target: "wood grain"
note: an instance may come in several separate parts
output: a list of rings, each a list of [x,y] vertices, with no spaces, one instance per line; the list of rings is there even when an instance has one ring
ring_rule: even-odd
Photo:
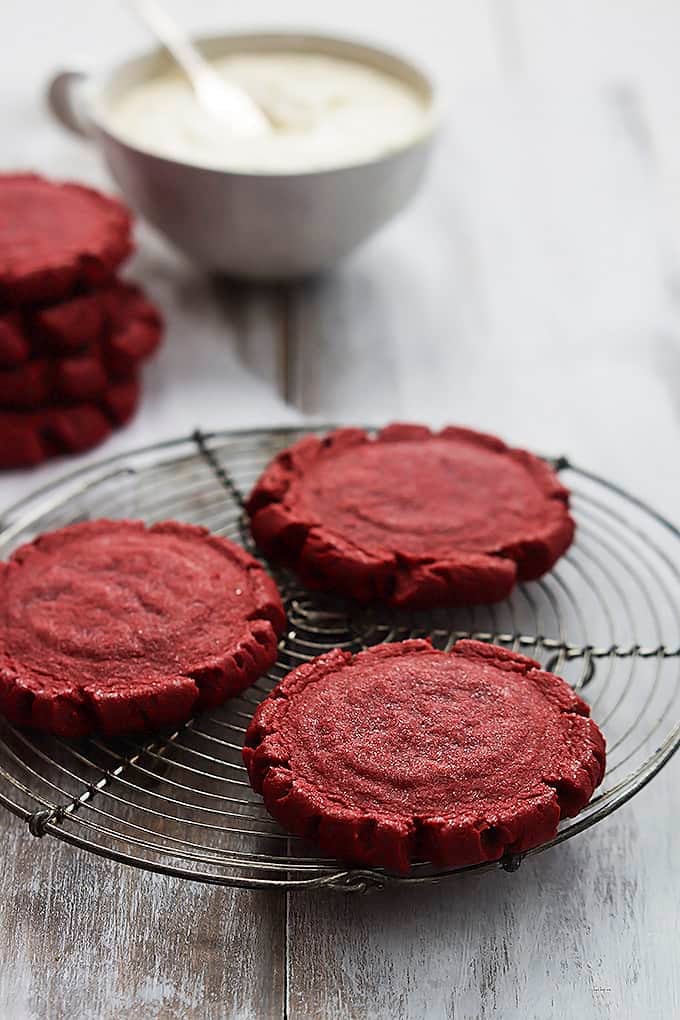
[[[578,462],[630,484],[678,518],[680,502],[672,450],[678,435],[678,304],[673,289],[679,267],[668,225],[663,178],[650,147],[643,103],[633,85],[585,91],[566,77],[540,86],[515,78],[515,67],[506,87],[470,88],[456,98],[430,186],[419,203],[343,271],[298,297],[298,350],[305,352],[299,369],[298,402],[308,413],[332,406],[335,416],[355,420],[418,417],[437,423],[452,419],[495,430],[550,453],[567,452]],[[570,843],[524,865],[516,876],[499,875],[395,896],[332,901],[322,895],[289,901],[290,1015],[371,1017],[542,1018],[549,1016],[638,1018],[678,1002],[679,984],[666,939],[678,926],[677,874],[671,849],[677,764],[621,813]],[[645,921],[651,910],[656,920],[652,939]],[[321,344],[322,357],[312,358],[314,344]]]
[[[148,372],[143,413],[106,453],[202,427],[279,423],[305,415],[347,421],[417,418],[439,424],[450,419],[489,429],[550,454],[561,453],[624,484],[680,521],[677,456],[680,433],[680,144],[678,130],[680,12],[672,0],[571,2],[429,0],[417,7],[350,0],[338,5],[288,0],[286,21],[373,36],[413,53],[438,74],[448,93],[450,112],[428,187],[405,214],[332,276],[286,291],[217,285],[191,270],[146,230],[140,232],[140,254],[132,269],[166,310],[170,326],[166,348]],[[431,889],[365,897],[231,892],[144,874],[29,835],[19,821],[0,812],[3,864],[0,875],[0,1016],[13,1020],[204,1018],[369,1018],[631,1020],[680,1014],[677,936],[680,925],[680,874],[676,865],[680,803],[675,762],[630,804],[594,829],[523,866],[517,874],[454,881]],[[33,0],[6,13],[7,50],[0,68],[1,162],[102,184],[107,179],[92,150],[51,126],[38,99],[54,61],[102,63],[144,43],[123,8],[90,15],[74,0],[54,6]],[[4,476],[0,483],[0,507],[65,470],[59,464],[34,476]],[[236,26],[281,20],[280,8],[266,3],[230,12]],[[222,26],[224,5],[194,0],[190,12],[195,26]],[[186,4],[171,0],[175,14],[187,20]]]
[[[0,943],[0,1000],[3,1018],[41,1020],[65,1017],[142,1020],[173,1017],[202,1020],[206,1017],[279,1017],[283,1012],[285,904],[280,894],[242,892],[204,886],[140,872],[75,850],[47,837],[40,841],[30,836],[22,824],[4,812],[0,815],[0,834],[5,862],[0,879],[3,938]]]
[[[661,180],[633,129],[618,92],[583,93],[519,84],[471,89],[456,100],[429,186],[417,204],[343,270],[300,294],[296,307],[299,405],[310,414],[329,409],[331,418],[423,417],[437,424],[452,419],[500,432],[514,440],[553,453],[567,451],[574,460],[625,482],[668,508],[677,506],[676,475],[664,469],[671,461],[677,433],[677,402],[658,357],[672,359],[678,335],[678,267]],[[655,459],[646,456],[650,435],[630,413],[631,403],[653,411]]]
[[[677,1005],[680,991],[673,963],[673,944],[678,923],[677,896],[669,902],[670,884],[677,885],[669,822],[679,805],[677,782],[671,775],[659,778],[638,800],[590,831],[522,866],[517,873],[458,879],[440,886],[387,896],[373,895],[330,900],[322,895],[290,899],[290,1015],[302,1019],[322,1016],[388,1018],[430,1017],[463,1020],[542,1020],[546,1017],[592,1017],[628,1020],[663,1014],[667,1004]],[[653,928],[644,920],[651,915],[657,919]]]

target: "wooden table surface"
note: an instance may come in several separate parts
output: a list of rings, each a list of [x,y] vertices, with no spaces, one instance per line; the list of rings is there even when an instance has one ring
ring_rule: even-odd
[[[679,522],[680,374],[680,7],[672,0],[484,0],[427,0],[417,5],[293,2],[286,3],[286,23],[334,28],[380,39],[414,54],[439,74],[451,109],[428,185],[406,214],[331,276],[297,288],[240,288],[203,279],[142,228],[131,274],[143,280],[168,314],[168,344],[148,371],[146,401],[136,421],[101,452],[110,453],[191,429],[281,423],[307,416],[328,420],[461,422],[493,431],[548,454],[561,454],[624,485]],[[322,1018],[603,1018],[630,1019],[680,1016],[679,774],[676,760],[627,806],[585,834],[524,864],[517,874],[495,873],[433,888],[367,896],[233,892],[144,874],[29,834],[20,821],[1,813],[0,930],[0,1017],[15,1018]],[[0,68],[0,159],[5,167],[28,167],[105,184],[107,177],[90,148],[51,125],[39,98],[47,73],[64,63],[98,67],[146,41],[122,5],[28,0],[3,10],[3,58]],[[0,480],[0,508],[75,465],[62,463]],[[175,1],[174,9],[197,28],[220,27],[223,4]],[[238,15],[238,25],[281,23],[280,5],[260,1]]]

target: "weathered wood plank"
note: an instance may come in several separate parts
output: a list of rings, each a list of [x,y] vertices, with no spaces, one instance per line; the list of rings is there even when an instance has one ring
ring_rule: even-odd
[[[515,0],[519,21],[508,17],[509,4],[433,2],[427,10],[349,0],[340,6],[289,0],[286,20],[377,37],[415,54],[436,70],[453,95],[450,126],[429,187],[415,206],[336,276],[304,289],[289,310],[289,342],[300,347],[291,382],[299,407],[320,417],[353,420],[405,417],[467,421],[553,453],[563,451],[619,480],[680,519],[676,474],[679,408],[678,276],[664,190],[676,194],[680,160],[676,126],[678,12],[671,0],[553,4]],[[0,813],[4,858],[0,876],[0,1015],[14,1018],[107,1017],[280,1017],[284,1008],[284,928],[289,925],[288,997],[290,1017],[501,1017],[505,1018],[671,1016],[680,1012],[680,995],[673,951],[678,925],[678,874],[673,854],[679,810],[676,763],[612,820],[508,876],[500,875],[425,892],[361,898],[290,896],[287,917],[279,897],[209,889],[131,871],[49,841],[33,842],[18,822]],[[168,346],[150,371],[143,415],[106,452],[193,428],[240,424],[281,420],[291,413],[272,395],[270,383],[281,379],[277,300],[232,293],[217,302],[205,283],[168,263],[147,240],[137,270],[173,318]],[[47,123],[38,95],[53,61],[102,63],[144,43],[124,9],[112,13],[109,32],[75,0],[62,0],[57,21],[69,31],[60,41],[55,20],[39,5],[10,14],[0,93],[4,163],[105,183],[94,153]],[[659,163],[643,158],[618,100],[573,99],[583,79],[591,86],[626,83],[647,120]],[[501,68],[516,78],[527,69],[543,99],[462,92],[472,80],[496,78]],[[223,9],[208,0],[194,0],[193,24],[222,27]],[[229,12],[242,25],[279,20],[279,8],[262,4],[257,11]],[[2,478],[2,506],[39,481]],[[547,94],[554,86],[567,96],[561,104]],[[64,468],[41,471],[40,485]]]
[[[427,1016],[428,1020],[542,1020],[549,1016],[636,1020],[641,1016],[663,1015],[680,1001],[673,934],[677,929],[677,880],[669,821],[680,806],[677,785],[671,774],[659,779],[635,802],[587,833],[524,864],[516,874],[497,873],[399,893],[329,898],[328,893],[290,899],[290,1015],[297,1020],[320,1017],[368,1017],[385,1020]]]
[[[557,18],[553,5],[529,0],[518,0],[513,4],[518,35],[521,39],[523,72],[532,78],[543,81],[571,81],[577,67],[579,83],[605,85],[625,94],[633,91],[645,125],[644,132],[667,198],[667,212],[672,218],[676,238],[680,233],[680,135],[677,130],[680,113],[680,78],[676,56],[680,37],[677,5],[671,0],[656,0],[643,6],[636,3],[615,4],[608,0],[570,3]]]
[[[502,432],[513,440],[551,452],[567,450],[575,459],[627,482],[657,501],[674,500],[674,476],[666,471],[676,440],[675,398],[659,359],[672,360],[677,332],[677,265],[663,192],[652,166],[632,135],[617,93],[577,94],[518,85],[466,92],[455,104],[429,186],[417,204],[340,272],[299,297],[294,316],[299,363],[299,402],[304,410],[356,419],[420,416],[436,424],[451,419]],[[649,431],[630,416],[631,406],[648,408],[658,460],[648,458]],[[617,422],[615,433],[600,422]]]
[[[680,502],[673,456],[679,438],[677,409],[678,315],[671,284],[679,271],[667,222],[664,191],[617,92],[603,91],[587,96],[512,84],[459,98],[452,109],[448,133],[429,190],[418,204],[339,275],[299,298],[297,344],[310,353],[320,337],[322,354],[300,381],[300,403],[308,410],[331,406],[346,419],[413,417],[433,421],[457,420],[492,430],[549,453],[561,452],[630,486],[680,519]],[[581,1017],[635,1018],[671,1008],[680,995],[672,933],[678,926],[678,876],[671,850],[678,794],[672,767],[625,810],[583,836],[523,866],[516,876],[500,875],[402,894],[335,900],[323,895],[290,899],[290,1013],[297,1018],[326,1016],[505,1018]]]
[[[66,846],[47,836],[41,842],[30,836],[21,822],[0,811],[0,838],[3,848],[3,865],[0,874],[0,1013],[9,1020],[51,1020],[67,1016],[93,1020],[146,1020],[175,1017],[197,1020],[209,1018],[275,1018],[283,1015],[285,902],[281,894],[229,890],[143,873]]]
[[[521,52],[522,70],[528,75],[545,82],[554,81],[597,85],[628,82],[638,85],[662,80],[677,89],[677,47],[680,37],[677,5],[671,0],[652,0],[648,3],[632,2],[621,4],[613,0],[574,0],[567,4],[530,0],[513,0],[515,30]]]

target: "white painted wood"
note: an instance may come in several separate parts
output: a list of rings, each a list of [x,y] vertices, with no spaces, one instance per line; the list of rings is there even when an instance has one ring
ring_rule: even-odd
[[[428,189],[411,211],[333,277],[304,290],[296,303],[299,405],[308,412],[339,418],[423,417],[436,424],[452,419],[497,430],[513,440],[554,453],[568,451],[574,460],[620,479],[669,507],[678,490],[673,452],[677,441],[676,395],[669,377],[680,343],[675,285],[679,263],[656,170],[633,134],[619,95],[512,84],[465,91],[457,98]]]
[[[167,880],[120,867],[60,845],[52,840],[34,841],[19,822],[3,811],[0,816],[3,863],[0,874],[0,1016],[9,1020],[55,1020],[64,1017],[146,1020],[152,1018],[280,1017],[284,1009],[285,903],[280,895],[242,893]],[[129,275],[142,280],[167,315],[168,331],[164,347],[146,371],[144,403],[133,423],[88,457],[0,476],[0,516],[11,500],[81,464],[121,450],[191,430],[285,421],[295,417],[271,386],[280,332],[279,318],[268,294],[230,291],[220,293],[142,228],[139,232],[139,253],[129,266]],[[109,186],[106,176],[90,148],[52,126],[42,105],[42,90],[49,72],[69,61],[92,67],[145,42],[121,5],[65,3],[58,8],[45,2],[3,10],[3,58],[0,69],[0,122],[5,140],[0,153],[3,168],[23,167]]]
[[[3,938],[0,942],[0,1015],[7,1020],[53,1020],[72,1017],[141,1020],[176,1017],[188,1020],[225,1017],[259,1020],[283,1015],[285,902],[279,894],[240,892],[185,883],[138,872],[76,851],[49,839],[37,841],[4,812],[0,818],[3,851],[0,896]]]
[[[393,1020],[404,1017],[453,1018],[457,1020],[543,1020],[548,1017],[636,1020],[640,1017],[674,1015],[679,1001],[676,967],[677,902],[670,905],[675,861],[668,821],[678,806],[677,782],[660,778],[637,801],[593,830],[531,862],[525,862],[517,873],[459,879],[448,885],[387,896],[346,897],[331,904],[321,894],[290,900],[290,1015],[301,1019],[330,1016]]]
[[[518,63],[523,75],[534,81],[594,85],[635,94],[645,125],[646,138],[653,152],[667,197],[667,209],[673,218],[676,237],[680,234],[680,88],[677,54],[680,43],[680,23],[675,0],[650,0],[646,3],[618,3],[614,0],[575,0],[566,5],[550,0],[511,0],[515,37],[521,41]]]
[[[611,88],[599,78],[585,88],[563,65],[560,75],[519,75],[510,24],[502,23],[507,85],[461,90],[452,103],[449,127],[428,191],[405,217],[333,278],[304,292],[296,302],[297,346],[304,354],[298,373],[298,402],[305,410],[341,419],[423,418],[436,424],[451,419],[490,429],[550,453],[568,452],[576,462],[615,478],[680,518],[677,457],[680,341],[677,293],[678,256],[662,159],[652,150],[644,103],[634,84]],[[680,997],[675,939],[680,886],[673,847],[677,837],[677,762],[620,814],[571,843],[523,866],[517,875],[459,882],[441,889],[331,903],[323,897],[290,900],[289,1012],[296,1017],[332,1016],[505,1018],[660,1016],[677,1011]],[[557,46],[561,21],[553,27]]]
[[[512,20],[520,54],[520,64],[523,73],[538,80],[594,84],[615,84],[623,81],[648,83],[655,78],[677,85],[677,47],[680,40],[677,5],[671,0],[648,0],[644,3],[612,0],[572,0],[567,5],[551,0],[511,0]]]
[[[107,453],[190,429],[294,420],[302,411],[320,418],[360,421],[401,417],[468,422],[553,454],[560,452],[625,484],[680,521],[677,451],[680,444],[680,339],[677,244],[680,237],[680,134],[675,120],[680,83],[676,57],[680,10],[668,0],[478,3],[426,0],[415,6],[348,0],[341,5],[292,0],[284,7],[261,1],[232,12],[237,24],[315,24],[380,38],[419,56],[442,77],[452,102],[447,131],[427,189],[408,212],[338,273],[291,293],[218,287],[203,280],[143,231],[132,274],[143,280],[169,315],[169,342],[147,373],[147,395],[139,418],[100,452]],[[508,874],[400,894],[353,897],[256,895],[195,886],[131,871],[46,840],[34,841],[14,818],[0,812],[3,863],[0,878],[0,1017],[32,1019],[139,1017],[435,1018],[525,1020],[676,1016],[680,1011],[677,944],[680,880],[675,861],[680,811],[677,764],[672,764],[644,792],[607,822]],[[3,11],[5,45],[0,66],[1,162],[102,183],[106,179],[90,149],[51,126],[37,97],[52,64],[96,65],[144,41],[122,5],[32,2]],[[63,472],[64,464],[0,478],[0,506]],[[194,0],[190,16],[195,27],[223,26],[224,4]],[[285,406],[272,384],[283,384],[282,339],[295,356],[289,381],[298,409]],[[174,13],[187,19],[186,5],[174,0]]]

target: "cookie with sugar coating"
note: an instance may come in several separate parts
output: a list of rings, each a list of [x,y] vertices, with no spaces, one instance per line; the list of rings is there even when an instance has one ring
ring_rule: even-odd
[[[543,671],[535,661],[499,647],[468,640],[457,643],[450,652],[435,650],[428,641],[417,639],[375,646],[355,655],[337,649],[291,671],[259,707],[247,731],[243,754],[253,788],[262,794],[267,810],[289,831],[315,842],[326,855],[406,873],[414,861],[428,861],[440,867],[460,867],[499,859],[506,853],[520,853],[554,838],[559,820],[579,813],[605,774],[605,742],[586,705],[559,676]]]
[[[167,521],[147,527],[140,521],[96,520],[47,533],[16,550],[8,562],[0,564],[0,709],[12,722],[71,738],[99,731],[110,735],[180,724],[201,708],[217,705],[255,681],[274,662],[285,616],[277,589],[263,567],[242,548],[193,525]]]
[[[338,429],[323,437],[308,436],[280,453],[264,471],[247,502],[253,536],[268,558],[291,567],[309,588],[332,591],[364,602],[377,601],[413,608],[493,602],[506,598],[518,581],[534,579],[548,571],[571,544],[575,526],[568,510],[568,492],[545,462],[526,451],[511,448],[496,437],[453,426],[436,433],[420,425],[393,424],[373,437],[359,428]]]

